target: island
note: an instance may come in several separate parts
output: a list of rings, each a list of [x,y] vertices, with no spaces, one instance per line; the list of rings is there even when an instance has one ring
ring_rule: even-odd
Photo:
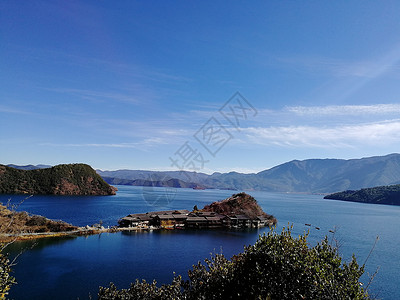
[[[348,190],[336,193],[331,194],[324,197],[324,199],[332,199],[337,200],[357,202],[377,204],[400,205],[400,184],[396,185],[382,186],[371,188],[366,188],[358,190]]]
[[[63,164],[52,167],[40,169],[28,170],[23,170],[10,167],[4,165],[0,165],[0,194],[37,194],[60,195],[115,195],[117,189],[104,181],[96,172],[93,168],[86,164]]]
[[[275,217],[264,212],[255,199],[251,196],[245,193],[238,193],[221,201],[215,202],[206,206],[199,211],[196,205],[191,212],[188,210],[177,210],[157,211],[144,213],[132,214],[122,218],[118,222],[120,228],[137,229],[183,229],[187,228],[198,229],[225,228],[255,228],[265,226],[272,226],[278,223]]]

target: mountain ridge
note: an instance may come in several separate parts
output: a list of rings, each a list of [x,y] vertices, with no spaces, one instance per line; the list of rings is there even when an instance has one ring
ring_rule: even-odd
[[[205,173],[185,171],[166,171],[132,170],[126,169],[111,171],[95,170],[109,184],[187,188],[210,188],[251,191],[255,190],[275,192],[311,193],[328,194],[348,190],[355,190],[380,186],[400,184],[400,154],[393,153],[383,156],[376,156],[352,159],[336,159],[332,158],[320,159],[293,160],[256,173],[241,173],[232,171],[227,173],[214,172],[210,175]],[[46,165],[14,166],[21,169],[46,167]]]
[[[174,178],[187,182],[188,178],[192,179],[192,182],[208,188],[243,190],[258,190],[274,192],[285,192],[318,193],[326,194],[346,190],[353,190],[378,186],[400,184],[400,154],[394,153],[383,156],[375,156],[356,159],[335,159],[331,158],[321,159],[293,160],[256,173],[245,174],[236,172],[222,173],[216,172],[210,175],[203,173],[176,171],[117,170],[111,171],[95,170],[102,176],[113,178],[134,180],[139,179],[144,179],[152,181],[161,181],[165,178]]]
[[[19,165],[9,164],[5,166],[11,167],[16,169],[25,170],[32,170],[39,169],[50,168],[53,166],[49,165],[46,165],[42,164],[34,165],[28,164],[30,165]]]
[[[108,184],[115,185],[122,185],[141,186],[164,187],[188,188],[199,189],[205,189],[206,187],[200,185],[195,183],[187,182],[175,178],[171,178],[163,180],[155,180],[137,179],[133,180],[107,177],[102,177]]]

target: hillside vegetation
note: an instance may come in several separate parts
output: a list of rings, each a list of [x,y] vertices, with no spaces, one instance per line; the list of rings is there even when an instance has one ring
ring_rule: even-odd
[[[66,195],[114,195],[116,189],[105,182],[89,165],[83,164],[63,164],[49,168],[29,170],[22,170],[0,165],[0,193],[7,194],[43,194]]]
[[[368,203],[379,204],[400,205],[400,185],[393,185],[389,186],[381,186],[373,188],[367,188],[355,191],[349,190],[328,195],[323,198],[325,199],[331,199],[347,201],[359,202]]]
[[[284,229],[281,234],[271,231],[261,236],[255,244],[244,248],[244,252],[233,257],[229,260],[221,254],[217,254],[210,259],[206,259],[204,264],[200,262],[187,272],[189,280],[185,281],[181,276],[175,276],[171,284],[166,284],[159,287],[155,280],[151,283],[137,280],[127,289],[118,289],[112,282],[109,287],[100,287],[98,295],[99,299],[159,299],[188,299],[297,299],[370,299],[367,293],[360,284],[359,280],[364,271],[364,266],[359,266],[354,256],[349,263],[343,262],[336,248],[330,245],[327,238],[313,247],[309,246],[306,234],[296,238],[291,236],[291,229]]]
[[[77,230],[78,227],[69,224],[62,221],[54,221],[46,218],[42,216],[35,215],[31,215],[26,212],[19,212],[12,210],[10,210],[6,207],[0,204],[0,242],[2,242],[10,240],[12,235],[18,236],[19,234],[34,233],[57,232],[61,232]]]

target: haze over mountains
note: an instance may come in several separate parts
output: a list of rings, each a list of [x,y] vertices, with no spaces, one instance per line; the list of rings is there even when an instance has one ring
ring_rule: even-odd
[[[21,166],[12,164],[8,164],[10,165],[6,165],[9,167],[22,170],[30,170],[41,169],[53,167],[50,165],[45,165],[41,164],[37,165],[27,165]]]
[[[329,193],[347,190],[354,190],[371,187],[398,184],[400,183],[400,154],[388,154],[390,155],[347,160],[339,159],[320,159],[294,160],[254,174],[246,174],[234,172],[226,173],[214,173],[210,175],[202,173],[174,171],[163,172],[139,170],[97,171],[109,184],[141,185],[148,185],[154,182],[154,186],[196,187],[243,190],[258,190],[280,192],[325,193]],[[174,182],[180,184],[175,186]]]

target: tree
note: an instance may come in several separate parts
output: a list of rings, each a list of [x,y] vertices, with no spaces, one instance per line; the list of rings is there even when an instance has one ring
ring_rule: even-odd
[[[364,266],[359,266],[354,256],[349,263],[342,262],[336,247],[331,246],[326,238],[312,248],[307,243],[308,233],[294,239],[291,234],[292,227],[284,228],[280,235],[274,230],[260,236],[254,245],[245,247],[244,252],[239,254],[228,260],[221,254],[217,254],[206,260],[204,264],[199,262],[188,273],[189,280],[183,281],[181,276],[176,276],[171,284],[157,287],[155,280],[151,285],[145,281],[137,281],[131,285],[130,289],[119,290],[113,284],[108,288],[101,287],[98,295],[100,299],[166,299],[170,298],[179,299],[369,299],[367,292],[360,286],[359,279],[364,271]]]

